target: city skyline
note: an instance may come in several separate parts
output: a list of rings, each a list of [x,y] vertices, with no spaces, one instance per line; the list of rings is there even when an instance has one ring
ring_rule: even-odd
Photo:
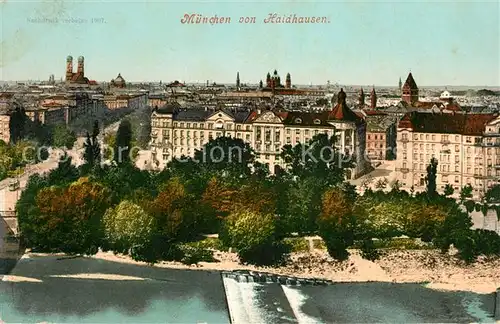
[[[290,72],[293,84],[325,84],[328,80],[333,84],[396,86],[401,76],[403,83],[411,70],[420,86],[479,86],[496,87],[500,85],[499,6],[498,2],[468,3],[439,2],[409,3],[358,2],[352,3],[297,2],[253,3],[211,2],[188,3],[150,3],[141,5],[130,2],[77,3],[51,1],[42,3],[32,2],[1,2],[3,29],[0,75],[2,80],[45,80],[53,73],[56,79],[64,78],[66,57],[71,54],[75,59],[81,55],[85,57],[85,74],[89,79],[108,82],[120,73],[128,81],[169,81],[235,83],[237,71],[242,83],[256,84],[269,73],[277,69],[283,79]],[[327,17],[330,23],[310,24],[263,24],[269,13],[276,13],[280,16],[296,15],[301,16]],[[199,14],[207,16],[231,17],[231,24],[181,24],[184,14]],[[256,24],[238,24],[239,16],[256,16]]]

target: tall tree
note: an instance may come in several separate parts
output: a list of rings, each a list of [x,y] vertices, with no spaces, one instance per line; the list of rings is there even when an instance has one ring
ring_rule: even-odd
[[[90,169],[97,166],[100,166],[101,158],[100,142],[98,141],[99,129],[98,121],[95,121],[93,128],[92,134],[87,133],[87,138],[84,144],[84,150],[83,157],[85,162],[85,166]]]
[[[237,182],[244,178],[248,178],[252,173],[252,167],[255,160],[254,150],[248,144],[239,139],[223,136],[222,136],[208,142],[201,150],[197,150],[194,155],[194,161],[200,164],[202,168],[209,172],[217,173],[226,178],[230,178]]]
[[[114,161],[119,165],[125,164],[130,162],[130,152],[132,148],[131,146],[132,142],[132,129],[130,121],[127,118],[121,121],[117,132],[114,149]]]
[[[25,126],[27,118],[25,114],[23,109],[19,107],[17,107],[13,113],[12,111],[9,122],[10,134],[11,136],[10,141],[15,143],[16,142],[22,139],[25,135]]]
[[[437,169],[438,163],[437,159],[433,157],[430,162],[430,163],[427,167],[427,175],[425,179],[427,187],[427,193],[429,197],[436,196],[437,192],[436,181]]]
[[[352,161],[339,152],[335,145],[337,138],[334,134],[330,139],[326,134],[318,134],[311,139],[308,143],[298,144],[292,147],[291,145],[285,145],[282,151],[281,155],[290,173],[299,180],[307,178],[312,176],[321,182],[330,186],[342,183],[345,178],[345,169],[352,166]]]
[[[56,147],[63,148],[72,149],[77,138],[76,139],[76,134],[68,129],[65,125],[57,125],[54,129],[53,131],[52,138],[53,145]]]

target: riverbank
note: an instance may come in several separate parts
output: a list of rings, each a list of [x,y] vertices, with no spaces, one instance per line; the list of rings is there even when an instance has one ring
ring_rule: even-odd
[[[219,262],[201,262],[196,265],[186,265],[179,262],[160,262],[153,266],[161,268],[222,271],[241,270],[248,270],[301,278],[314,278],[328,280],[335,282],[375,282],[408,283],[427,283],[427,287],[440,290],[465,291],[485,294],[495,292],[500,286],[500,259],[490,260],[480,259],[475,264],[467,265],[449,254],[444,255],[435,250],[391,250],[383,251],[380,259],[373,262],[362,258],[357,250],[350,250],[351,255],[347,261],[338,262],[329,257],[326,251],[316,250],[310,252],[292,253],[290,261],[285,266],[277,267],[260,267],[240,264],[237,255],[233,253],[216,251],[213,257]],[[129,256],[114,254],[110,252],[100,252],[91,258],[116,262],[145,265],[145,263],[133,261]],[[35,254],[27,253],[23,258],[40,257],[46,254]]]

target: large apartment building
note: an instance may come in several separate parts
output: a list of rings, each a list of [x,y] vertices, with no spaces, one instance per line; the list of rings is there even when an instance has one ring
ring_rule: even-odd
[[[254,109],[247,111],[241,111],[222,109],[212,111],[207,109],[181,110],[178,104],[169,104],[153,111],[152,116],[152,136],[151,144],[152,160],[157,161],[158,167],[163,168],[170,160],[184,156],[192,156],[197,149],[201,149],[210,139],[222,136],[228,136],[241,139],[249,144],[255,151],[259,162],[268,164],[271,172],[274,172],[276,166],[284,166],[279,156],[284,145],[293,145],[304,143],[318,133],[325,133],[331,136],[335,133],[338,137],[338,148],[343,152],[355,156],[356,167],[351,172],[351,177],[355,178],[363,174],[370,164],[364,159],[366,122],[347,107],[345,100],[345,94],[342,89],[339,94],[337,103],[332,110],[318,113],[302,112],[290,112]]]
[[[406,189],[413,186],[416,191],[424,190],[426,185],[425,180],[427,173],[426,169],[433,157],[438,160],[437,181],[437,188],[440,192],[449,183],[456,191],[469,184],[474,188],[474,197],[480,197],[493,185],[500,183],[500,116],[496,114],[456,114],[412,112],[405,115],[399,123],[397,133],[397,144],[396,177]]]

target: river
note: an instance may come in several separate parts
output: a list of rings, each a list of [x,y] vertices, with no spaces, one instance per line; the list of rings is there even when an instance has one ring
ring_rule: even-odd
[[[7,323],[31,322],[86,323],[159,323],[249,323],[310,323],[359,322],[452,323],[493,322],[494,294],[476,294],[468,292],[450,292],[434,290],[418,284],[366,283],[342,283],[324,286],[302,285],[283,285],[276,283],[243,282],[214,271],[168,269],[89,258],[63,258],[51,256],[22,258],[11,273],[0,282],[0,319]]]

